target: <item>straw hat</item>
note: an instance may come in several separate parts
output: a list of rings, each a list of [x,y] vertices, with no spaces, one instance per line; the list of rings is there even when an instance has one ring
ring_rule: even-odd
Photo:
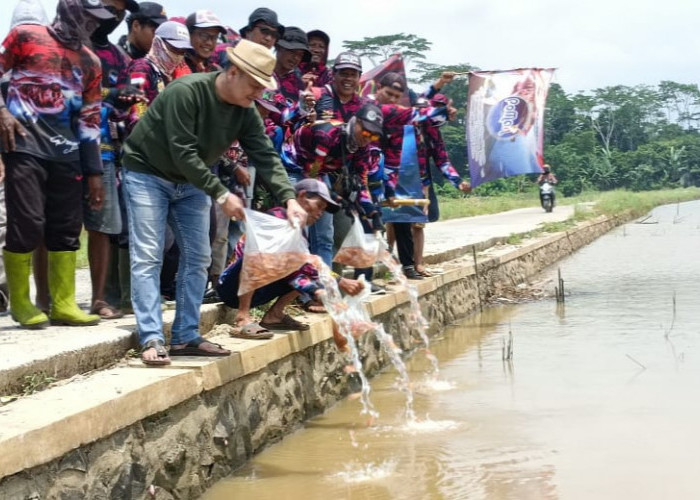
[[[273,72],[276,64],[276,57],[270,50],[263,46],[242,38],[235,47],[226,49],[228,60],[238,68],[246,73],[266,88],[274,90],[277,89],[277,83],[273,76]]]

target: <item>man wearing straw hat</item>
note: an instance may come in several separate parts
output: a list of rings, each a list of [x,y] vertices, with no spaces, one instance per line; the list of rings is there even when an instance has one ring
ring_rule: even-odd
[[[295,192],[288,180],[285,170],[265,133],[262,121],[253,104],[265,88],[276,88],[273,72],[276,59],[269,49],[243,39],[236,47],[226,49],[231,66],[225,71],[188,75],[172,82],[151,105],[124,144],[124,180],[129,221],[133,305],[138,325],[143,363],[153,365],[170,364],[170,358],[165,348],[159,290],[159,280],[164,230],[167,223],[173,228],[181,253],[177,282],[176,314],[172,329],[170,356],[226,356],[231,353],[217,344],[204,340],[199,333],[200,307],[207,280],[207,269],[211,258],[209,240],[209,206],[213,197],[228,217],[244,218],[243,201],[229,191],[208,167],[237,139],[258,167],[258,172],[279,201],[286,205],[288,218],[305,222],[306,214],[295,199]]]

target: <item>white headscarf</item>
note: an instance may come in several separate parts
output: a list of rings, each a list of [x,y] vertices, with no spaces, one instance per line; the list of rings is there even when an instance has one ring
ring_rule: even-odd
[[[10,29],[23,24],[48,25],[49,21],[46,13],[40,1],[38,0],[19,0],[13,12],[11,20]]]

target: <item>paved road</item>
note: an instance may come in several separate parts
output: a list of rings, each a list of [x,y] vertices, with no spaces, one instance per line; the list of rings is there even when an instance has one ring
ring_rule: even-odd
[[[440,221],[426,225],[425,233],[425,248],[424,252],[426,256],[447,251],[499,237],[507,237],[513,234],[525,233],[534,230],[543,223],[563,221],[572,217],[574,213],[574,205],[556,206],[553,212],[547,213],[538,207],[525,208],[489,215]]]

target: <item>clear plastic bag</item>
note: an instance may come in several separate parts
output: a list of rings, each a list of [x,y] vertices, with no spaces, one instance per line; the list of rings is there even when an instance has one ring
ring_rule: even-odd
[[[287,219],[283,219],[267,214],[245,209],[245,243],[243,260],[240,277],[238,295],[243,295],[291,274],[296,271],[307,262],[312,262],[313,258],[309,251],[307,241],[302,234],[300,227],[293,227]]]
[[[341,246],[336,254],[334,258],[334,262],[358,268],[367,268],[372,266],[379,258],[381,247],[379,239],[373,234],[366,234],[357,215],[355,215],[353,223]]]

